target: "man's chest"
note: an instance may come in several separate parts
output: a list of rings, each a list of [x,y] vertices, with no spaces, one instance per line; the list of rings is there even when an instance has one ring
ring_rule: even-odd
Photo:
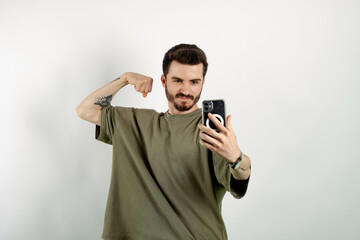
[[[181,185],[185,184],[189,181],[199,181],[203,178],[202,173],[208,169],[208,154],[206,149],[199,144],[199,131],[196,126],[192,128],[186,128],[181,130],[171,131],[166,130],[154,132],[152,139],[148,139],[146,142],[147,156],[150,168],[157,178],[162,181],[176,181],[181,182]]]

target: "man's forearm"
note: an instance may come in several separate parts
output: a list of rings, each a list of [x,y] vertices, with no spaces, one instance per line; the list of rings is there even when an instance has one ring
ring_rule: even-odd
[[[238,180],[245,180],[249,178],[251,171],[251,162],[249,157],[244,154],[243,153],[242,160],[240,166],[236,169],[235,170],[231,168],[231,166],[230,165],[230,170],[233,177]]]
[[[76,109],[77,114],[83,119],[94,123],[98,125],[100,120],[99,117],[102,108],[110,104],[114,96],[120,89],[128,84],[126,77],[126,73],[109,83],[98,89],[89,95],[80,103]]]

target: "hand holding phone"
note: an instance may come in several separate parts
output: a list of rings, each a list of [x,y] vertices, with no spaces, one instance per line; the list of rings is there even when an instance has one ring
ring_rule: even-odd
[[[199,124],[198,126],[200,130],[200,144],[205,147],[221,156],[226,159],[228,163],[232,163],[236,162],[239,157],[241,153],[240,149],[237,143],[236,136],[231,124],[230,120],[231,116],[226,117],[225,110],[225,104],[224,100],[209,100],[203,101],[203,110],[202,123],[204,124]],[[207,113],[212,113],[211,119],[209,117]],[[215,125],[211,120],[216,121]],[[222,124],[223,126],[219,125]]]

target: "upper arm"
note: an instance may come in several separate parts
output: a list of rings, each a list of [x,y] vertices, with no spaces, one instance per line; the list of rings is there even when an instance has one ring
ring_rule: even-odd
[[[102,109],[85,109],[80,105],[76,108],[76,112],[79,117],[87,121],[95,124],[100,126],[101,124],[101,117]]]

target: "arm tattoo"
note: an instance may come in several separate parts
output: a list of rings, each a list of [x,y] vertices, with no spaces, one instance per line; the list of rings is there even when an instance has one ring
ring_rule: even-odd
[[[97,101],[93,104],[98,105],[102,108],[103,108],[109,105],[112,99],[112,96],[114,95],[108,95],[110,96],[105,96],[98,99],[97,100]]]

